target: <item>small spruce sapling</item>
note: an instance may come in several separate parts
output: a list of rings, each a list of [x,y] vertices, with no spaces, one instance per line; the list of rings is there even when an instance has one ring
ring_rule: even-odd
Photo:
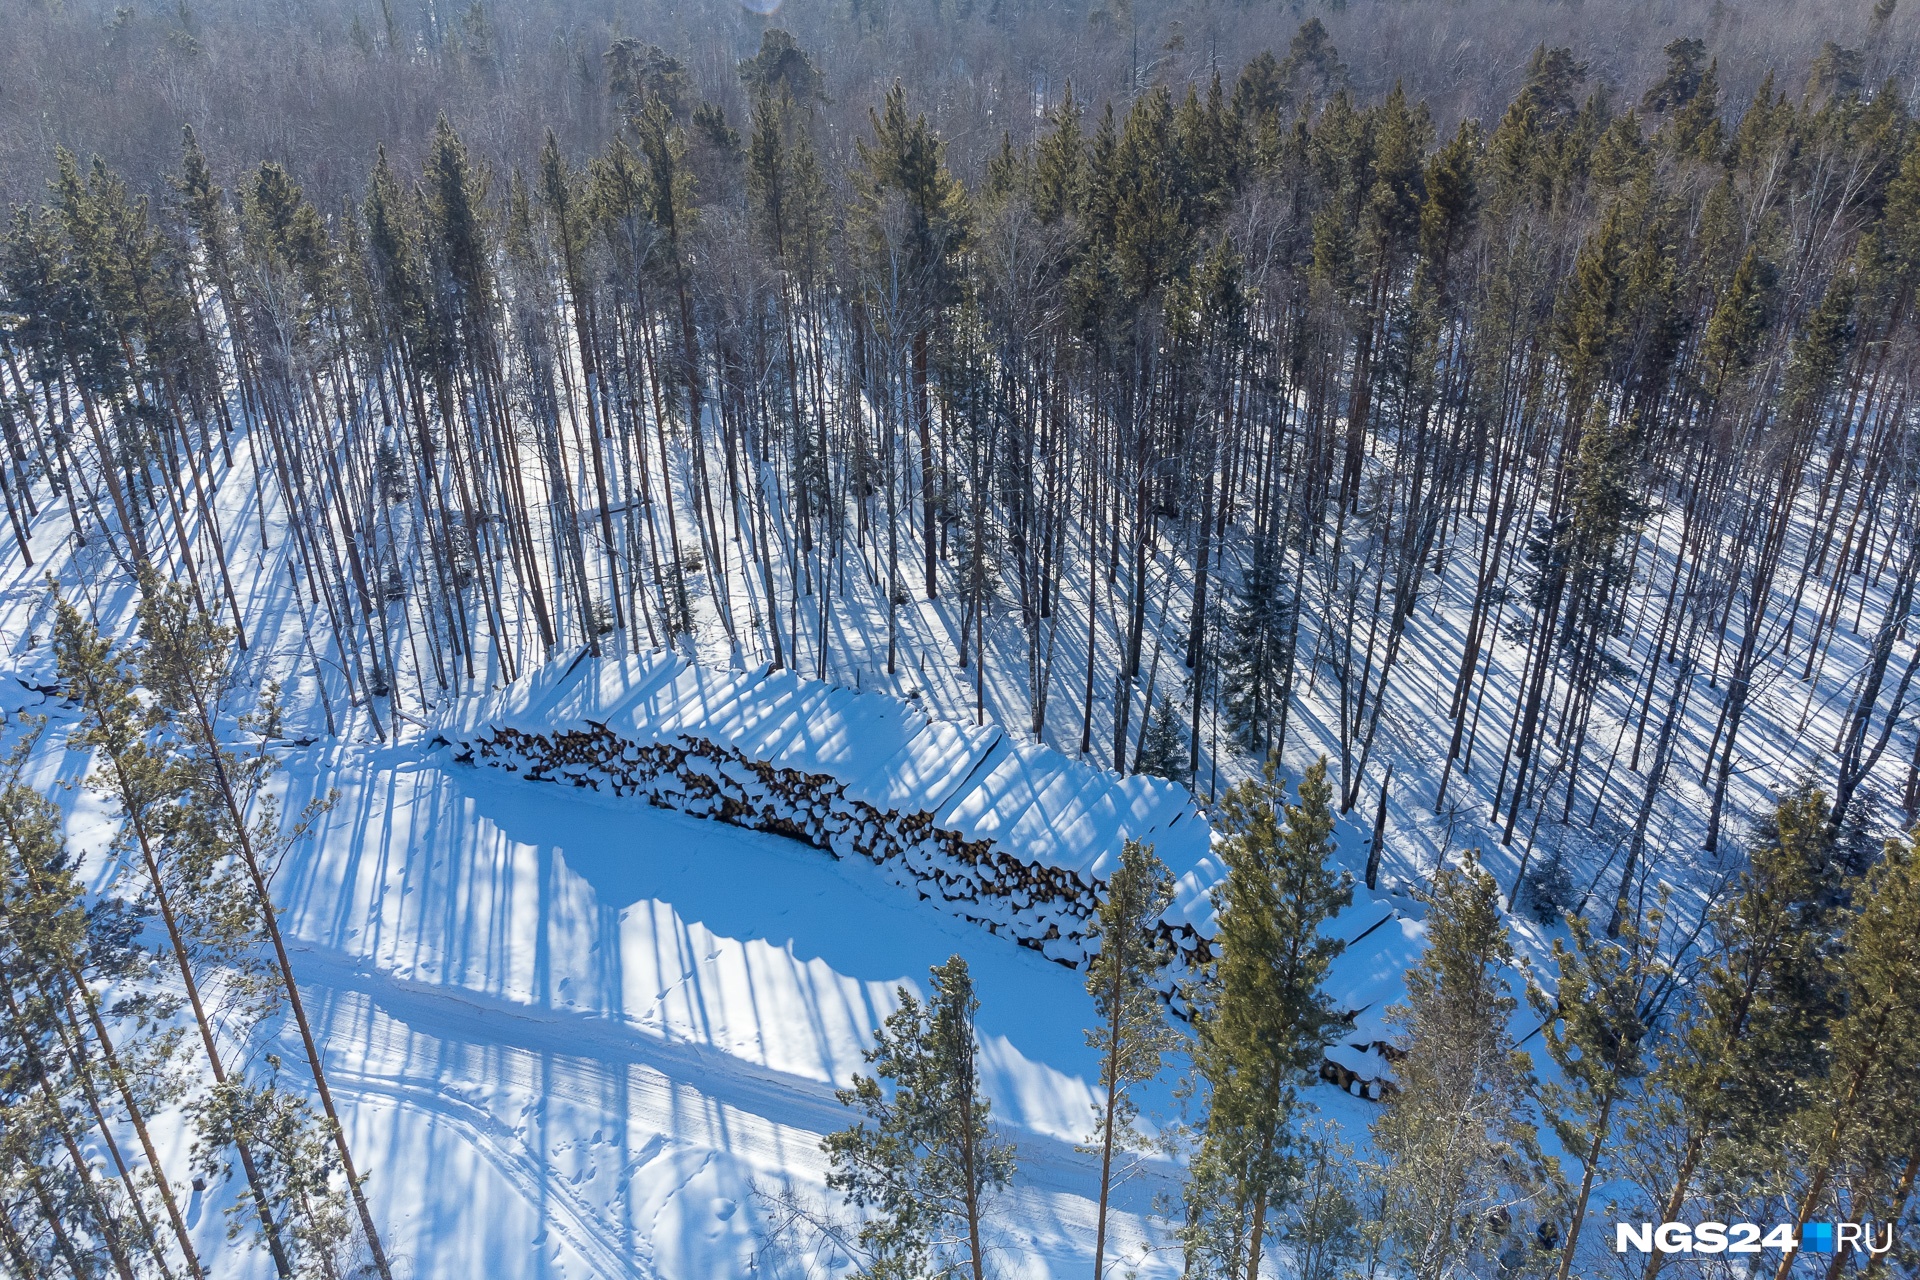
[[[1157,700],[1134,771],[1178,782],[1187,775],[1188,752],[1179,717],[1172,703],[1163,696]]]

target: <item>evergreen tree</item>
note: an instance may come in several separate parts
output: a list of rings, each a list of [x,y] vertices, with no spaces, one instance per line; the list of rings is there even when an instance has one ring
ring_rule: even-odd
[[[965,960],[957,955],[931,970],[932,999],[924,1006],[904,987],[898,989],[899,1006],[875,1032],[875,1046],[864,1054],[876,1073],[871,1077],[855,1074],[853,1086],[835,1093],[843,1105],[860,1109],[864,1118],[822,1140],[832,1167],[827,1183],[856,1207],[878,1211],[858,1233],[868,1257],[859,1274],[872,1280],[942,1279],[966,1275],[982,1280],[988,1267],[982,1233],[990,1197],[1010,1182],[1014,1171],[1013,1147],[994,1138],[977,1070],[974,1019],[978,1006]]]
[[[1663,912],[1650,912],[1641,926],[1625,925],[1614,940],[1595,937],[1591,924],[1580,915],[1566,914],[1570,940],[1555,939],[1552,949],[1558,977],[1552,996],[1538,986],[1529,986],[1529,1000],[1546,1020],[1542,1032],[1549,1055],[1560,1069],[1560,1081],[1540,1087],[1541,1106],[1563,1149],[1579,1163],[1582,1174],[1560,1250],[1557,1280],[1571,1276],[1592,1190],[1607,1182],[1608,1152],[1616,1131],[1616,1115],[1628,1093],[1648,1069],[1649,1015],[1658,989],[1671,979],[1659,949]]]
[[[174,1057],[180,1034],[169,1026],[177,1002],[151,993],[146,983],[153,960],[139,942],[145,918],[109,891],[74,919],[82,921],[83,935],[41,957],[50,966],[35,978],[35,990],[22,997],[64,1019],[59,1045],[115,1164],[140,1233],[162,1275],[173,1275],[170,1252],[158,1233],[169,1228],[186,1275],[202,1276],[201,1263],[149,1129],[148,1117],[176,1101],[181,1082]],[[27,795],[18,778],[24,755],[17,753],[8,766],[8,806],[0,825],[24,852],[38,850],[24,884],[33,912],[65,895],[66,907],[79,914],[78,885],[67,868],[51,801]],[[147,1164],[144,1177],[133,1174],[107,1116],[113,1103],[132,1131]],[[0,905],[0,922],[16,932],[23,918],[10,906]],[[67,735],[70,747],[90,742],[85,723]],[[150,1184],[161,1212],[150,1215],[144,1200]],[[95,984],[113,984],[110,1005],[94,990]],[[148,910],[152,900],[137,894]]]
[[[0,765],[0,1063],[0,1115],[6,1127],[0,1138],[10,1157],[6,1191],[30,1186],[51,1250],[76,1277],[96,1275],[109,1268],[123,1280],[134,1280],[136,1260],[142,1252],[168,1265],[139,1199],[141,1190],[128,1173],[91,1085],[68,1050],[65,1013],[53,993],[83,966],[89,923],[72,857],[62,834],[60,810],[22,780],[27,760],[45,722],[22,721],[24,732]],[[124,1175],[118,1188],[97,1174],[83,1146],[91,1127],[109,1147]]]
[[[1660,1213],[1662,1222],[1680,1217],[1705,1164],[1715,1198],[1728,1186],[1740,1192],[1763,1186],[1775,1168],[1787,1121],[1828,1072],[1829,1027],[1835,1014],[1833,903],[1839,885],[1826,826],[1830,809],[1823,793],[1805,788],[1780,799],[1754,850],[1735,896],[1713,917],[1714,950],[1676,1035],[1660,1054],[1654,1084],[1675,1097],[1684,1113],[1684,1139]],[[1644,1268],[1644,1280],[1654,1280],[1666,1258],[1655,1253]]]
[[[1836,1217],[1864,1218],[1872,1195],[1854,1198],[1851,1207],[1835,1186],[1863,1136],[1877,1133],[1893,1118],[1914,1116],[1920,1109],[1920,836],[1889,840],[1883,860],[1865,876],[1843,929],[1839,1005],[1845,1012],[1833,1022],[1831,1058],[1823,1088],[1810,1091],[1793,1123],[1790,1146],[1801,1185],[1792,1200],[1795,1231],[1831,1206]],[[1775,1271],[1775,1280],[1786,1280],[1796,1256],[1787,1251]],[[1897,1224],[1904,1208],[1903,1202],[1871,1216]],[[1879,1179],[1862,1179],[1869,1188]]]
[[[1043,226],[1054,226],[1078,211],[1084,198],[1085,144],[1081,124],[1083,111],[1069,82],[1058,107],[1052,113],[1053,128],[1037,143],[1034,158],[1030,202],[1033,213]]]
[[[822,76],[812,60],[791,34],[783,29],[770,27],[762,32],[759,50],[753,56],[742,61],[739,68],[742,83],[753,97],[783,94],[795,104],[805,107],[825,99]]]
[[[265,745],[279,734],[277,688],[266,688],[260,709],[242,722],[260,734],[261,748],[244,756],[225,745],[219,726],[235,682],[230,632],[191,605],[184,592],[149,575],[141,582],[141,678],[174,732],[179,766],[186,775],[179,818],[200,853],[229,860],[251,891],[251,921],[272,957],[272,1003],[284,1002],[294,1021],[324,1115],[317,1125],[333,1149],[357,1214],[361,1237],[382,1280],[392,1278],[326,1077],[315,1034],[300,994],[269,887],[286,849],[303,834],[317,810],[311,809],[285,828],[268,785],[280,764]],[[222,1105],[239,1106],[247,1098],[238,1081],[229,1081]],[[332,1250],[338,1241],[326,1228],[315,1226],[316,1243]],[[285,1132],[286,1120],[275,1117],[258,1132],[263,1136]],[[317,1212],[305,1216],[310,1225],[327,1216]],[[237,1121],[236,1134],[254,1131]]]
[[[1129,839],[1123,846],[1120,864],[1110,878],[1094,924],[1101,948],[1089,964],[1086,983],[1098,1022],[1086,1032],[1088,1045],[1100,1053],[1103,1100],[1096,1105],[1096,1131],[1089,1145],[1101,1153],[1101,1168],[1094,1264],[1096,1280],[1104,1276],[1107,1212],[1115,1154],[1145,1145],[1135,1126],[1138,1110],[1129,1090],[1159,1075],[1164,1056],[1176,1046],[1159,987],[1160,975],[1174,956],[1159,927],[1173,899],[1173,878],[1149,846]]]
[[[1663,51],[1668,63],[1664,76],[1643,94],[1642,105],[1650,114],[1666,114],[1680,110],[1693,100],[1706,82],[1706,44],[1698,38],[1684,37],[1668,42]]]
[[[1508,1024],[1517,1006],[1502,972],[1514,958],[1493,880],[1470,856],[1461,867],[1444,866],[1435,877],[1426,920],[1427,946],[1418,964],[1407,972],[1407,1000],[1389,1013],[1404,1038],[1404,1055],[1394,1066],[1398,1084],[1372,1130],[1385,1165],[1386,1221],[1414,1280],[1440,1280],[1494,1245],[1495,1222],[1510,1221],[1528,1194],[1537,1157],[1526,1094],[1532,1061],[1515,1046]]]
[[[603,57],[608,70],[609,86],[613,95],[631,113],[649,100],[658,100],[674,117],[684,116],[690,108],[694,90],[684,64],[658,46],[630,37],[622,37],[611,42]]]
[[[1135,762],[1135,772],[1152,775],[1174,781],[1182,780],[1188,775],[1189,754],[1180,719],[1173,704],[1163,694],[1156,702],[1155,709],[1146,729],[1146,734]]]
[[[189,779],[157,735],[167,721],[161,707],[141,702],[136,681],[138,669],[66,600],[56,599],[55,649],[61,681],[81,713],[69,741],[96,751],[101,764],[88,783],[112,802],[122,825],[120,839],[137,851],[145,879],[141,895],[157,913],[205,1054],[215,1097],[229,1079],[215,1024],[216,1011],[202,991],[202,974],[215,970],[227,991],[248,1003],[269,981],[260,971],[252,893],[214,843],[199,841],[200,831],[182,807]],[[291,1276],[295,1260],[281,1229],[285,1207],[271,1191],[245,1133],[236,1130],[235,1152],[248,1183],[243,1203],[259,1226],[280,1275]],[[225,1125],[214,1108],[201,1111],[202,1124]],[[201,1134],[202,1164],[212,1149]]]
[[[1219,805],[1217,850],[1227,868],[1226,878],[1213,892],[1217,912],[1213,964],[1190,994],[1196,1025],[1194,1064],[1208,1109],[1198,1148],[1191,1158],[1187,1187],[1189,1255],[1213,1273],[1257,1278],[1268,1217],[1286,1207],[1299,1172],[1292,1127],[1304,1104],[1298,1092],[1312,1080],[1341,1020],[1321,983],[1344,944],[1319,933],[1320,926],[1351,901],[1351,875],[1331,869],[1334,818],[1324,756],[1300,780],[1298,803],[1287,803],[1276,757],[1269,757],[1261,774],[1229,789]]]
[[[1282,749],[1278,727],[1284,724],[1285,706],[1293,661],[1294,610],[1296,606],[1282,572],[1279,547],[1267,545],[1257,550],[1235,589],[1227,613],[1225,643],[1220,659],[1225,692],[1224,707],[1229,722],[1247,748],[1262,755]]]
[[[313,1117],[308,1106],[275,1080],[256,1082],[228,1071],[203,991],[208,970],[218,970],[226,1020],[252,1026],[281,1010],[286,996],[284,977],[261,952],[268,941],[265,914],[244,856],[236,851],[230,812],[201,758],[155,734],[173,721],[164,702],[144,709],[136,696],[132,669],[70,604],[59,601],[56,640],[63,678],[83,709],[77,738],[99,749],[106,765],[94,784],[116,801],[126,825],[125,838],[140,849],[153,901],[162,916],[211,1068],[210,1086],[188,1105],[196,1127],[194,1165],[211,1178],[225,1177],[236,1156],[246,1176],[246,1187],[230,1210],[230,1236],[257,1219],[282,1273],[346,1274],[355,1251],[347,1190],[333,1175],[331,1126]],[[257,805],[258,788],[270,774],[270,759],[226,760],[261,816],[251,836],[259,847],[278,846],[271,805]],[[176,587],[166,589],[176,622],[193,615]],[[201,668],[186,677],[218,690],[226,679]],[[211,646],[219,641],[219,629],[201,622],[200,638]],[[150,679],[161,668],[148,660],[142,670]]]
[[[287,1242],[300,1274],[339,1277],[369,1274],[373,1268],[358,1269],[352,1205],[333,1173],[336,1159],[329,1127],[279,1074],[281,1064],[269,1054],[265,1078],[229,1077],[191,1108],[198,1125],[194,1155],[197,1168],[210,1179],[231,1175],[228,1152],[244,1148],[255,1157],[259,1192],[251,1185],[230,1213],[234,1228],[253,1210],[247,1201],[263,1195],[286,1227]]]
[[[1705,42],[1696,37],[1682,37],[1669,42],[1663,51],[1667,61],[1665,73],[1640,99],[1645,112],[1662,122],[1662,137],[1675,155],[1706,161],[1714,159],[1720,147],[1722,131],[1719,116],[1718,65],[1707,59]]]

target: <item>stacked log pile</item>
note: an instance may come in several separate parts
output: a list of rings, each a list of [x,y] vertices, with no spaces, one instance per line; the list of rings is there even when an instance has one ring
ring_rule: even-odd
[[[862,767],[844,753],[825,752],[849,778],[807,767],[817,756],[752,726],[774,722],[741,717],[740,708],[769,707],[783,692],[760,694],[756,677],[715,676],[677,660],[650,659],[592,685],[569,684],[578,661],[547,686],[504,692],[443,727],[457,759],[517,774],[530,782],[563,783],[782,836],[842,858],[861,857],[942,910],[1078,970],[1099,948],[1092,928],[1107,887],[1090,864],[1104,863],[1104,839],[1118,840],[1130,827],[1150,840],[1176,830],[1176,875],[1207,852],[1201,826],[1170,829],[1167,818],[1138,812],[1091,845],[1080,827],[1075,847],[1083,859],[1078,865],[1059,865],[1063,827],[1009,816],[1037,798],[998,808],[998,796],[1037,796],[1061,776],[1047,760],[1032,757],[1008,765],[1011,777],[990,781],[991,761],[1007,761],[977,745],[967,756],[915,755],[922,785],[876,785],[849,781]],[[1349,1094],[1378,1101],[1392,1092],[1394,1048],[1354,1024],[1348,1039],[1330,1047],[1319,1076]],[[1181,985],[1210,956],[1192,904],[1170,912],[1157,929],[1179,959],[1163,976],[1162,991],[1177,1014],[1187,1013]],[[824,736],[875,731],[848,721],[808,722]],[[886,731],[915,742],[913,725],[885,726],[867,743],[885,757]],[[1397,917],[1391,912],[1360,935],[1363,939]],[[563,707],[569,689],[586,689],[580,700]],[[1185,892],[1204,894],[1208,873]],[[1065,805],[1077,802],[1068,776]],[[905,797],[901,807],[886,807],[889,797]],[[1360,973],[1378,969],[1365,955]]]
[[[861,856],[948,912],[1077,970],[1097,951],[1091,926],[1106,885],[1082,872],[1027,861],[988,840],[972,840],[939,826],[931,812],[882,810],[852,795],[832,776],[775,766],[701,737],[636,743],[601,723],[587,719],[586,728],[532,731],[496,724],[466,739],[459,758],[514,772],[529,781],[566,783],[801,841],[836,857]],[[1159,930],[1189,971],[1210,944],[1190,924],[1162,922]],[[1173,997],[1180,974],[1167,976],[1166,992]]]

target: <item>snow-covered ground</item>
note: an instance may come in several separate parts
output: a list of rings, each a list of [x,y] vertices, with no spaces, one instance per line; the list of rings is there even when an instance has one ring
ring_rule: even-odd
[[[836,859],[795,842],[632,803],[514,782],[413,748],[315,747],[290,757],[290,798],[296,803],[334,787],[337,802],[278,875],[304,992],[321,1030],[334,1089],[349,1105],[351,1140],[392,1247],[414,1276],[667,1277],[774,1274],[763,1194],[787,1185],[826,1202],[821,1135],[850,1122],[831,1090],[847,1080],[901,984],[924,995],[926,969],[956,951],[967,955],[980,993],[981,1061],[996,1120],[1019,1147],[1020,1175],[1001,1215],[1000,1261],[1010,1276],[1076,1273],[1091,1252],[1097,1161],[1074,1150],[1092,1124],[1094,1056],[1082,1037],[1092,1012],[1079,975],[1029,950],[933,912],[861,859]],[[1171,1273],[1145,1215],[1174,1172],[1155,1162],[1118,1194],[1117,1240],[1146,1276]],[[233,1277],[271,1274],[265,1253],[223,1252],[218,1273]],[[220,1234],[219,1200],[196,1207],[199,1236],[211,1246]],[[75,805],[73,837],[91,843],[103,830],[85,802]],[[1163,1087],[1149,1102],[1164,1114],[1172,1101]],[[277,1051],[297,1062],[291,1037]]]
[[[294,813],[331,792],[331,803],[275,878],[300,980],[389,1246],[412,1276],[663,1277],[799,1274],[769,1197],[788,1190],[828,1210],[821,1137],[851,1120],[832,1092],[848,1081],[902,985],[923,996],[926,970],[956,951],[967,956],[979,991],[982,1071],[996,1122],[1018,1146],[1019,1178],[996,1214],[998,1262],[1009,1277],[1076,1274],[1091,1255],[1098,1159],[1076,1149],[1092,1128],[1098,1063],[1083,1034],[1093,1015],[1080,972],[942,911],[884,866],[622,797],[524,781],[462,760],[458,745],[418,739],[390,746],[319,743],[287,749],[286,804]],[[1357,1013],[1354,1032],[1328,1056],[1371,1080],[1381,1061],[1356,1046],[1383,1035],[1381,1018],[1420,942],[1412,904],[1363,891],[1335,927],[1360,943],[1338,962],[1332,982]],[[1116,1193],[1111,1247],[1144,1277],[1178,1272],[1153,1203],[1178,1185],[1177,1166],[1148,1159]],[[88,761],[60,746],[71,712],[49,702],[53,730],[37,761],[40,785],[69,799],[69,833],[102,888],[119,869],[105,851],[113,826],[79,782]],[[195,1228],[222,1278],[270,1275],[265,1253],[219,1246],[234,1183],[191,1200]],[[1376,1105],[1328,1088],[1314,1091],[1321,1110],[1359,1138]],[[1175,1117],[1173,1069],[1142,1094],[1150,1123]],[[246,1050],[300,1060],[291,1028]],[[185,1169],[187,1135],[169,1126],[168,1167]],[[1341,861],[1364,857],[1364,845],[1346,842]]]

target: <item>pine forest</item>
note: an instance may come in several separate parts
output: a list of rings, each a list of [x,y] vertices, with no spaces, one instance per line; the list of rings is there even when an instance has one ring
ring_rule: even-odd
[[[178,6],[0,0],[0,710],[0,1273],[26,1277],[1044,1277],[1898,1277],[1920,1262],[1920,19],[1893,0],[633,0],[179,0]]]

